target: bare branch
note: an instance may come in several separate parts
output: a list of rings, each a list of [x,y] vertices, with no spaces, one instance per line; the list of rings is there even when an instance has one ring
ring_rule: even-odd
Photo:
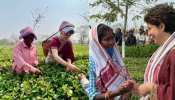
[[[41,19],[42,19],[46,16],[44,16],[48,8],[47,5],[43,12],[39,9],[35,9],[32,13],[33,23],[33,29],[34,31],[38,29],[39,27],[39,25],[41,21]]]

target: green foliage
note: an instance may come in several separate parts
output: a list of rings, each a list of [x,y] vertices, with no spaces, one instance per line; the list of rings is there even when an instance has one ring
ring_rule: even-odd
[[[22,100],[55,100],[66,99],[79,100],[79,99],[83,100],[87,100],[88,98],[85,93],[80,84],[78,78],[78,74],[74,74],[67,72],[65,72],[64,67],[60,65],[50,64],[46,64],[42,61],[44,61],[44,57],[42,51],[41,46],[38,47],[38,54],[40,62],[39,66],[38,64],[40,70],[42,71],[42,75],[36,76],[38,75],[17,75],[11,72],[11,67],[12,59],[11,61],[12,55],[12,48],[10,47],[1,46],[0,49],[1,54],[0,57],[0,99],[11,100],[17,99]],[[82,72],[86,74],[88,66],[87,55],[88,55],[88,51],[87,46],[80,45],[75,45],[76,49],[75,55],[77,56],[75,64],[82,70]],[[83,52],[79,51],[83,50]]]
[[[141,57],[138,58],[134,57],[128,57],[124,59],[125,63],[126,66],[129,72],[133,79],[140,83],[144,82],[143,81],[143,77],[145,70],[147,62],[149,58]]]
[[[90,2],[89,6],[95,10],[99,7],[99,9],[104,9],[103,12],[99,11],[96,11],[98,12],[89,16],[91,17],[89,18],[98,20],[100,19],[105,21],[109,23],[111,22],[115,22],[119,16],[120,14],[122,18],[123,17],[125,16],[126,20],[128,16],[126,15],[128,15],[126,11],[127,8],[127,10],[133,7],[137,7],[140,8],[139,11],[136,9],[137,13],[132,19],[139,19],[141,18],[141,14],[144,14],[148,8],[147,7],[146,5],[154,3],[158,1],[159,0],[94,0],[92,3]],[[141,8],[139,7],[140,5],[141,7]]]
[[[41,46],[38,47],[38,52],[40,63],[38,68],[42,71],[42,75],[37,76],[35,75],[17,75],[11,72],[11,66],[10,68],[12,61],[11,59],[12,55],[12,49],[11,47],[1,46],[0,49],[1,54],[0,57],[0,65],[2,66],[0,72],[0,99],[3,100],[61,100],[65,99],[72,100],[88,100],[88,98],[81,86],[78,80],[77,74],[73,74],[71,73],[65,72],[63,66],[59,65],[51,64],[44,64],[44,57],[42,51]],[[143,77],[146,64],[148,58],[142,57],[137,58],[135,55],[130,55],[130,57],[125,58],[124,60],[132,78],[138,82],[141,83],[143,82]],[[87,75],[88,69],[88,46],[86,45],[74,45],[74,49],[76,58],[75,64]],[[137,49],[146,51],[143,49],[148,48],[155,48],[154,47],[150,46],[152,47],[145,47],[141,49],[140,48],[140,47],[128,47],[126,48],[131,50],[127,51],[126,52],[131,52],[132,50],[133,54]],[[131,100],[139,100],[139,97],[136,96],[132,96]],[[144,54],[138,54],[140,56]],[[151,53],[146,53],[149,54]]]
[[[97,9],[94,7],[102,7],[103,9],[107,9],[107,12],[103,13],[99,12],[90,16],[91,19],[101,19],[107,22],[112,22],[116,21],[119,14],[123,17],[125,15],[126,15],[123,9],[121,8],[126,7],[126,5],[130,8],[132,6],[136,5],[136,2],[138,2],[138,0],[95,0],[94,2],[89,4],[90,6],[91,7]]]
[[[89,4],[91,6],[89,7],[95,8],[96,7],[100,7],[104,8],[108,10],[108,12],[103,13],[99,12],[90,16],[91,19],[98,19],[96,20],[101,19],[107,22],[114,22],[117,18],[118,14],[121,14],[123,17],[123,12],[121,8],[119,6],[116,1],[110,0],[97,0],[95,1],[94,2]]]
[[[136,46],[126,47],[125,51],[126,55],[126,57],[150,57],[153,53],[158,47],[157,45],[140,45]]]
[[[146,66],[148,59],[149,58],[139,57],[140,58],[134,57],[127,57],[124,59],[125,65],[126,66],[131,77],[133,79],[138,83],[143,83],[144,74]],[[140,100],[138,96],[132,95],[130,100]]]

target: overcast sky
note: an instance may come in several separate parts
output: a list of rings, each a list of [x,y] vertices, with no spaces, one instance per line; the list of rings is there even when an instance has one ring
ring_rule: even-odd
[[[63,20],[66,20],[71,22],[76,25],[83,25],[88,24],[87,21],[81,16],[86,16],[90,13],[87,12],[93,12],[97,9],[90,10],[88,6],[88,2],[94,1],[92,0],[0,0],[0,17],[1,15],[0,22],[0,39],[5,38],[15,38],[19,37],[19,31],[23,28],[27,26],[32,26],[33,24],[32,11],[35,15],[39,12],[44,13],[44,18],[42,19],[38,29],[36,32],[38,37],[49,35],[58,30],[58,28],[60,24]],[[169,2],[174,0],[157,0],[160,1],[157,3]],[[131,17],[129,17],[129,26],[131,27],[134,25],[131,23]],[[122,20],[119,20],[115,23],[122,23]],[[135,15],[131,12],[129,16]],[[143,23],[143,19],[142,21],[138,21],[139,23]],[[138,9],[140,8],[135,8]]]
[[[0,38],[4,38],[17,37],[19,36],[19,30],[27,26],[32,26],[33,24],[32,11],[36,16],[36,13],[40,12],[43,13],[44,17],[41,21],[40,25],[37,31],[38,35],[38,36],[50,34],[53,32],[57,31],[60,23],[62,22],[60,21],[66,20],[71,22],[77,25],[77,24],[82,25],[80,24],[85,24],[87,23],[85,19],[82,17],[80,16],[86,16],[87,14],[88,8],[88,4],[87,0],[0,0],[0,17],[1,15],[0,22]]]

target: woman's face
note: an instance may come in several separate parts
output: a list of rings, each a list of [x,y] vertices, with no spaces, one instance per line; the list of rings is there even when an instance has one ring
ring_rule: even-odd
[[[158,26],[147,23],[148,29],[148,35],[152,37],[154,41],[154,43],[159,44],[163,43],[162,42],[162,40],[165,35],[164,28],[164,24],[161,24]]]
[[[73,33],[67,33],[61,32],[61,34],[60,34],[62,39],[64,40],[68,40],[71,36]],[[72,32],[74,32],[73,30]]]
[[[25,37],[24,36],[24,41],[27,46],[30,47],[35,37],[33,34],[31,34],[29,35]]]
[[[69,39],[71,35],[69,34],[67,34],[63,32],[61,33],[62,39],[67,40]]]
[[[107,33],[104,37],[103,36],[100,43],[102,46],[103,47],[106,49],[106,48],[110,48],[114,46],[115,42],[115,38],[113,33],[114,32],[111,31],[107,32]]]

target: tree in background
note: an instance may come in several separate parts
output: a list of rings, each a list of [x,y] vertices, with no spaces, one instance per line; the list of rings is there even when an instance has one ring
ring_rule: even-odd
[[[96,7],[98,7],[103,10],[101,11],[91,15],[90,18],[92,19],[96,19],[96,20],[100,19],[106,21],[104,22],[111,23],[117,21],[117,18],[120,17],[124,20],[124,24],[123,27],[124,25],[123,33],[126,34],[127,25],[128,17],[128,12],[130,8],[135,6],[136,8],[139,4],[140,6],[139,2],[144,0],[94,0],[94,2],[90,2],[89,6],[95,9],[99,9]],[[122,56],[125,57],[124,48],[125,48],[124,37],[123,35],[122,51]],[[156,0],[146,0],[145,3],[147,4],[152,3],[158,1]],[[135,18],[139,18],[138,16]]]
[[[77,27],[77,33],[79,33],[79,41],[78,42],[82,44],[89,42],[88,41],[88,34],[89,26],[87,25],[79,25],[81,26]]]

